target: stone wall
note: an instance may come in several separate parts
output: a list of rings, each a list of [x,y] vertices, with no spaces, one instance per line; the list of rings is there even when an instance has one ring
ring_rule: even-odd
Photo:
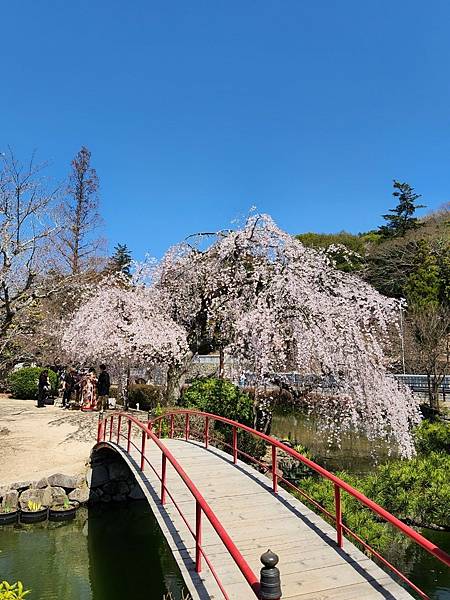
[[[128,500],[139,500],[145,497],[132,472],[120,456],[115,452],[107,448],[102,448],[96,452],[91,459],[91,463],[86,476],[87,484],[90,491],[89,502],[108,502],[115,501],[120,502]]]
[[[144,496],[131,471],[124,461],[114,452],[108,449],[100,449],[92,458],[87,472],[73,476],[58,473],[41,479],[37,481],[23,481],[0,487],[0,504],[14,510],[18,508],[26,509],[29,501],[41,504],[44,508],[54,505],[63,505],[66,500],[76,500],[82,504],[92,504],[98,502],[103,502],[135,500],[143,499]]]

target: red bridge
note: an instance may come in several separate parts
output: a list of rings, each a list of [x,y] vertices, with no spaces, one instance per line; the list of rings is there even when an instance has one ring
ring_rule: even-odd
[[[413,597],[405,588],[421,598],[429,598],[417,586],[345,525],[341,509],[341,493],[350,494],[364,506],[449,567],[450,557],[428,540],[345,482],[312,461],[275,439],[236,422],[216,415],[181,409],[144,423],[126,413],[115,413],[99,421],[98,440],[94,453],[106,447],[118,453],[132,470],[154,513],[178,563],[187,587],[194,599],[224,598],[234,600],[279,598],[275,588],[269,589],[260,580],[260,555],[269,548],[278,554],[283,598],[299,600],[404,599]],[[331,513],[282,475],[277,466],[281,452],[304,465],[332,483],[335,511]],[[270,467],[242,449],[251,447],[250,440],[265,444],[272,454]],[[325,520],[299,501],[300,496],[324,514]],[[364,552],[351,543],[351,539],[357,542]],[[225,447],[230,453],[218,449],[217,444]]]

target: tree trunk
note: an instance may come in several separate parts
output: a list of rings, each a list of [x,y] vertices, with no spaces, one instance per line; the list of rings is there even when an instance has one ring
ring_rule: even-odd
[[[224,379],[224,351],[222,346],[220,346],[219,353],[219,371],[218,375],[219,379]]]
[[[167,372],[167,377],[165,398],[167,405],[172,405],[177,403],[181,395],[182,388],[184,384],[186,375],[192,360],[193,354],[189,353],[182,366],[169,365]]]
[[[122,400],[123,404],[124,410],[128,410],[129,406],[129,397],[128,395],[129,391],[130,369],[129,367],[124,367],[120,369],[118,385],[118,397]]]

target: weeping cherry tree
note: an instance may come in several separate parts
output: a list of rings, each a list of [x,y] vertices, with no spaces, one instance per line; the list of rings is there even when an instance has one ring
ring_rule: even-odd
[[[342,433],[352,429],[365,434],[372,441],[384,439],[397,446],[401,455],[410,457],[414,452],[410,428],[420,420],[418,405],[409,390],[388,374],[390,337],[397,326],[398,310],[396,301],[383,296],[356,276],[337,270],[326,254],[306,247],[283,231],[265,214],[250,217],[240,229],[207,235],[208,244],[204,250],[189,240],[170,249],[153,272],[152,289],[169,317],[189,333],[187,339],[192,353],[207,345],[232,358],[240,373],[250,373],[259,383],[270,382],[276,373],[294,372],[334,382],[308,398],[309,408],[321,417],[321,422],[331,441],[339,440]]]

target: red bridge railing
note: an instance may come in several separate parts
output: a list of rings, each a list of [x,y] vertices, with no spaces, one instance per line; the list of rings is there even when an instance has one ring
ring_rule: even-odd
[[[210,426],[213,421],[224,423],[232,429],[232,444],[219,440],[221,444],[229,448],[235,464],[239,455],[267,470],[267,465],[239,448],[237,431],[244,431],[265,441],[271,448],[271,458],[272,486],[274,494],[278,494],[278,486],[280,482],[289,489],[298,493],[335,523],[337,544],[342,549],[344,533],[349,535],[396,575],[422,598],[428,600],[427,594],[417,586],[405,575],[359,536],[344,524],[342,519],[341,496],[342,491],[346,492],[418,545],[446,565],[450,567],[450,556],[433,543],[341,479],[293,449],[279,441],[265,434],[232,420],[209,413],[185,409],[181,409],[163,414],[149,421],[148,428],[157,431],[157,439],[161,437],[164,421],[169,438],[180,435],[188,441],[192,436],[190,417],[194,416],[202,419],[204,426],[198,436],[206,447],[215,440],[211,435]],[[278,449],[310,468],[324,478],[333,483],[335,512],[333,514],[298,487],[279,474],[278,467]],[[179,427],[176,421],[183,416],[183,426]],[[253,575],[246,580],[251,583]],[[235,560],[238,565],[238,557],[237,553]],[[121,415],[130,418],[126,414]]]
[[[161,504],[164,505],[169,497],[195,541],[195,566],[196,572],[201,573],[203,556],[225,599],[230,600],[212,564],[202,546],[202,516],[205,515],[256,596],[259,598],[260,582],[226,531],[213,511],[200,492],[173,455],[152,430],[151,422],[147,425],[127,413],[116,413],[99,420],[98,426],[97,441],[99,443],[109,440],[121,445],[129,453],[133,447],[139,454],[141,472],[147,464],[155,474],[161,485],[160,494]],[[166,477],[168,460],[183,481],[195,500],[195,527],[191,526],[186,517],[167,486]],[[161,451],[161,465],[159,471],[146,456],[146,442],[149,438]],[[141,430],[141,440],[140,447],[134,443],[132,429],[133,425]],[[126,434],[122,433],[123,423],[127,423]],[[121,443],[122,439],[126,442],[124,447]]]

